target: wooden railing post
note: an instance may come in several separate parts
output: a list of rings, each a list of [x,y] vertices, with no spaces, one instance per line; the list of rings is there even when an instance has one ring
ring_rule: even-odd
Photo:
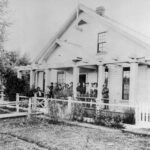
[[[31,116],[31,107],[32,103],[31,102],[31,98],[29,98],[28,109],[28,116],[29,120]]]
[[[37,107],[37,97],[35,92],[34,97],[32,97],[33,101],[33,110],[36,111]]]
[[[19,112],[19,93],[16,93],[16,112]]]
[[[46,98],[44,98],[44,102],[45,114],[48,114],[49,110],[47,109],[49,109],[48,104],[48,99]]]
[[[72,97],[68,97],[68,110],[67,111],[69,115],[71,112],[72,106],[71,108],[72,102]]]
[[[139,116],[140,112],[139,109],[139,105],[135,107],[135,125],[138,125],[139,123],[139,118],[140,114]]]
[[[4,91],[1,91],[1,101],[4,101]]]

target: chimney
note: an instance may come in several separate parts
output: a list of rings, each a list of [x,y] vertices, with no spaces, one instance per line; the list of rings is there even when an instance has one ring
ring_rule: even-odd
[[[100,16],[104,16],[105,10],[106,9],[102,6],[100,6],[96,8],[96,13],[100,15]]]

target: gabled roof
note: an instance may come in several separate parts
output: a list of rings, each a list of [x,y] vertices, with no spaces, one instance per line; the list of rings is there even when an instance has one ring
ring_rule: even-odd
[[[150,50],[150,39],[144,36],[125,26],[124,26],[117,22],[113,20],[106,16],[102,16],[98,15],[95,11],[89,8],[88,8],[82,4],[80,4],[79,7],[79,12],[84,12],[86,13],[94,19],[105,24],[111,28],[115,30],[115,31],[120,33],[134,42],[139,45],[149,50]],[[70,17],[62,27],[48,43],[42,50],[38,55],[33,62],[34,63],[39,63],[40,59],[43,58],[42,61],[46,61],[47,59],[55,49],[58,46],[57,39],[59,39],[65,32],[73,22],[76,18],[76,10],[75,10]]]

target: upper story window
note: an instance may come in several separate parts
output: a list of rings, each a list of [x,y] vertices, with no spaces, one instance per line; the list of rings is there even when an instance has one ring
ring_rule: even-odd
[[[97,46],[97,53],[103,52],[104,50],[104,49],[106,42],[106,33],[108,32],[105,31],[103,32],[98,33]]]
[[[122,99],[125,100],[129,100],[129,93],[130,79],[130,68],[128,67],[124,67],[123,70],[123,75],[122,88]]]

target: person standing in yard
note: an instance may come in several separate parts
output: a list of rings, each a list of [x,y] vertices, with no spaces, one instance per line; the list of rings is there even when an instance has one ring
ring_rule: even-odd
[[[106,84],[103,85],[102,96],[104,103],[109,103],[109,90]],[[104,109],[108,109],[108,105],[106,105],[105,104]]]

